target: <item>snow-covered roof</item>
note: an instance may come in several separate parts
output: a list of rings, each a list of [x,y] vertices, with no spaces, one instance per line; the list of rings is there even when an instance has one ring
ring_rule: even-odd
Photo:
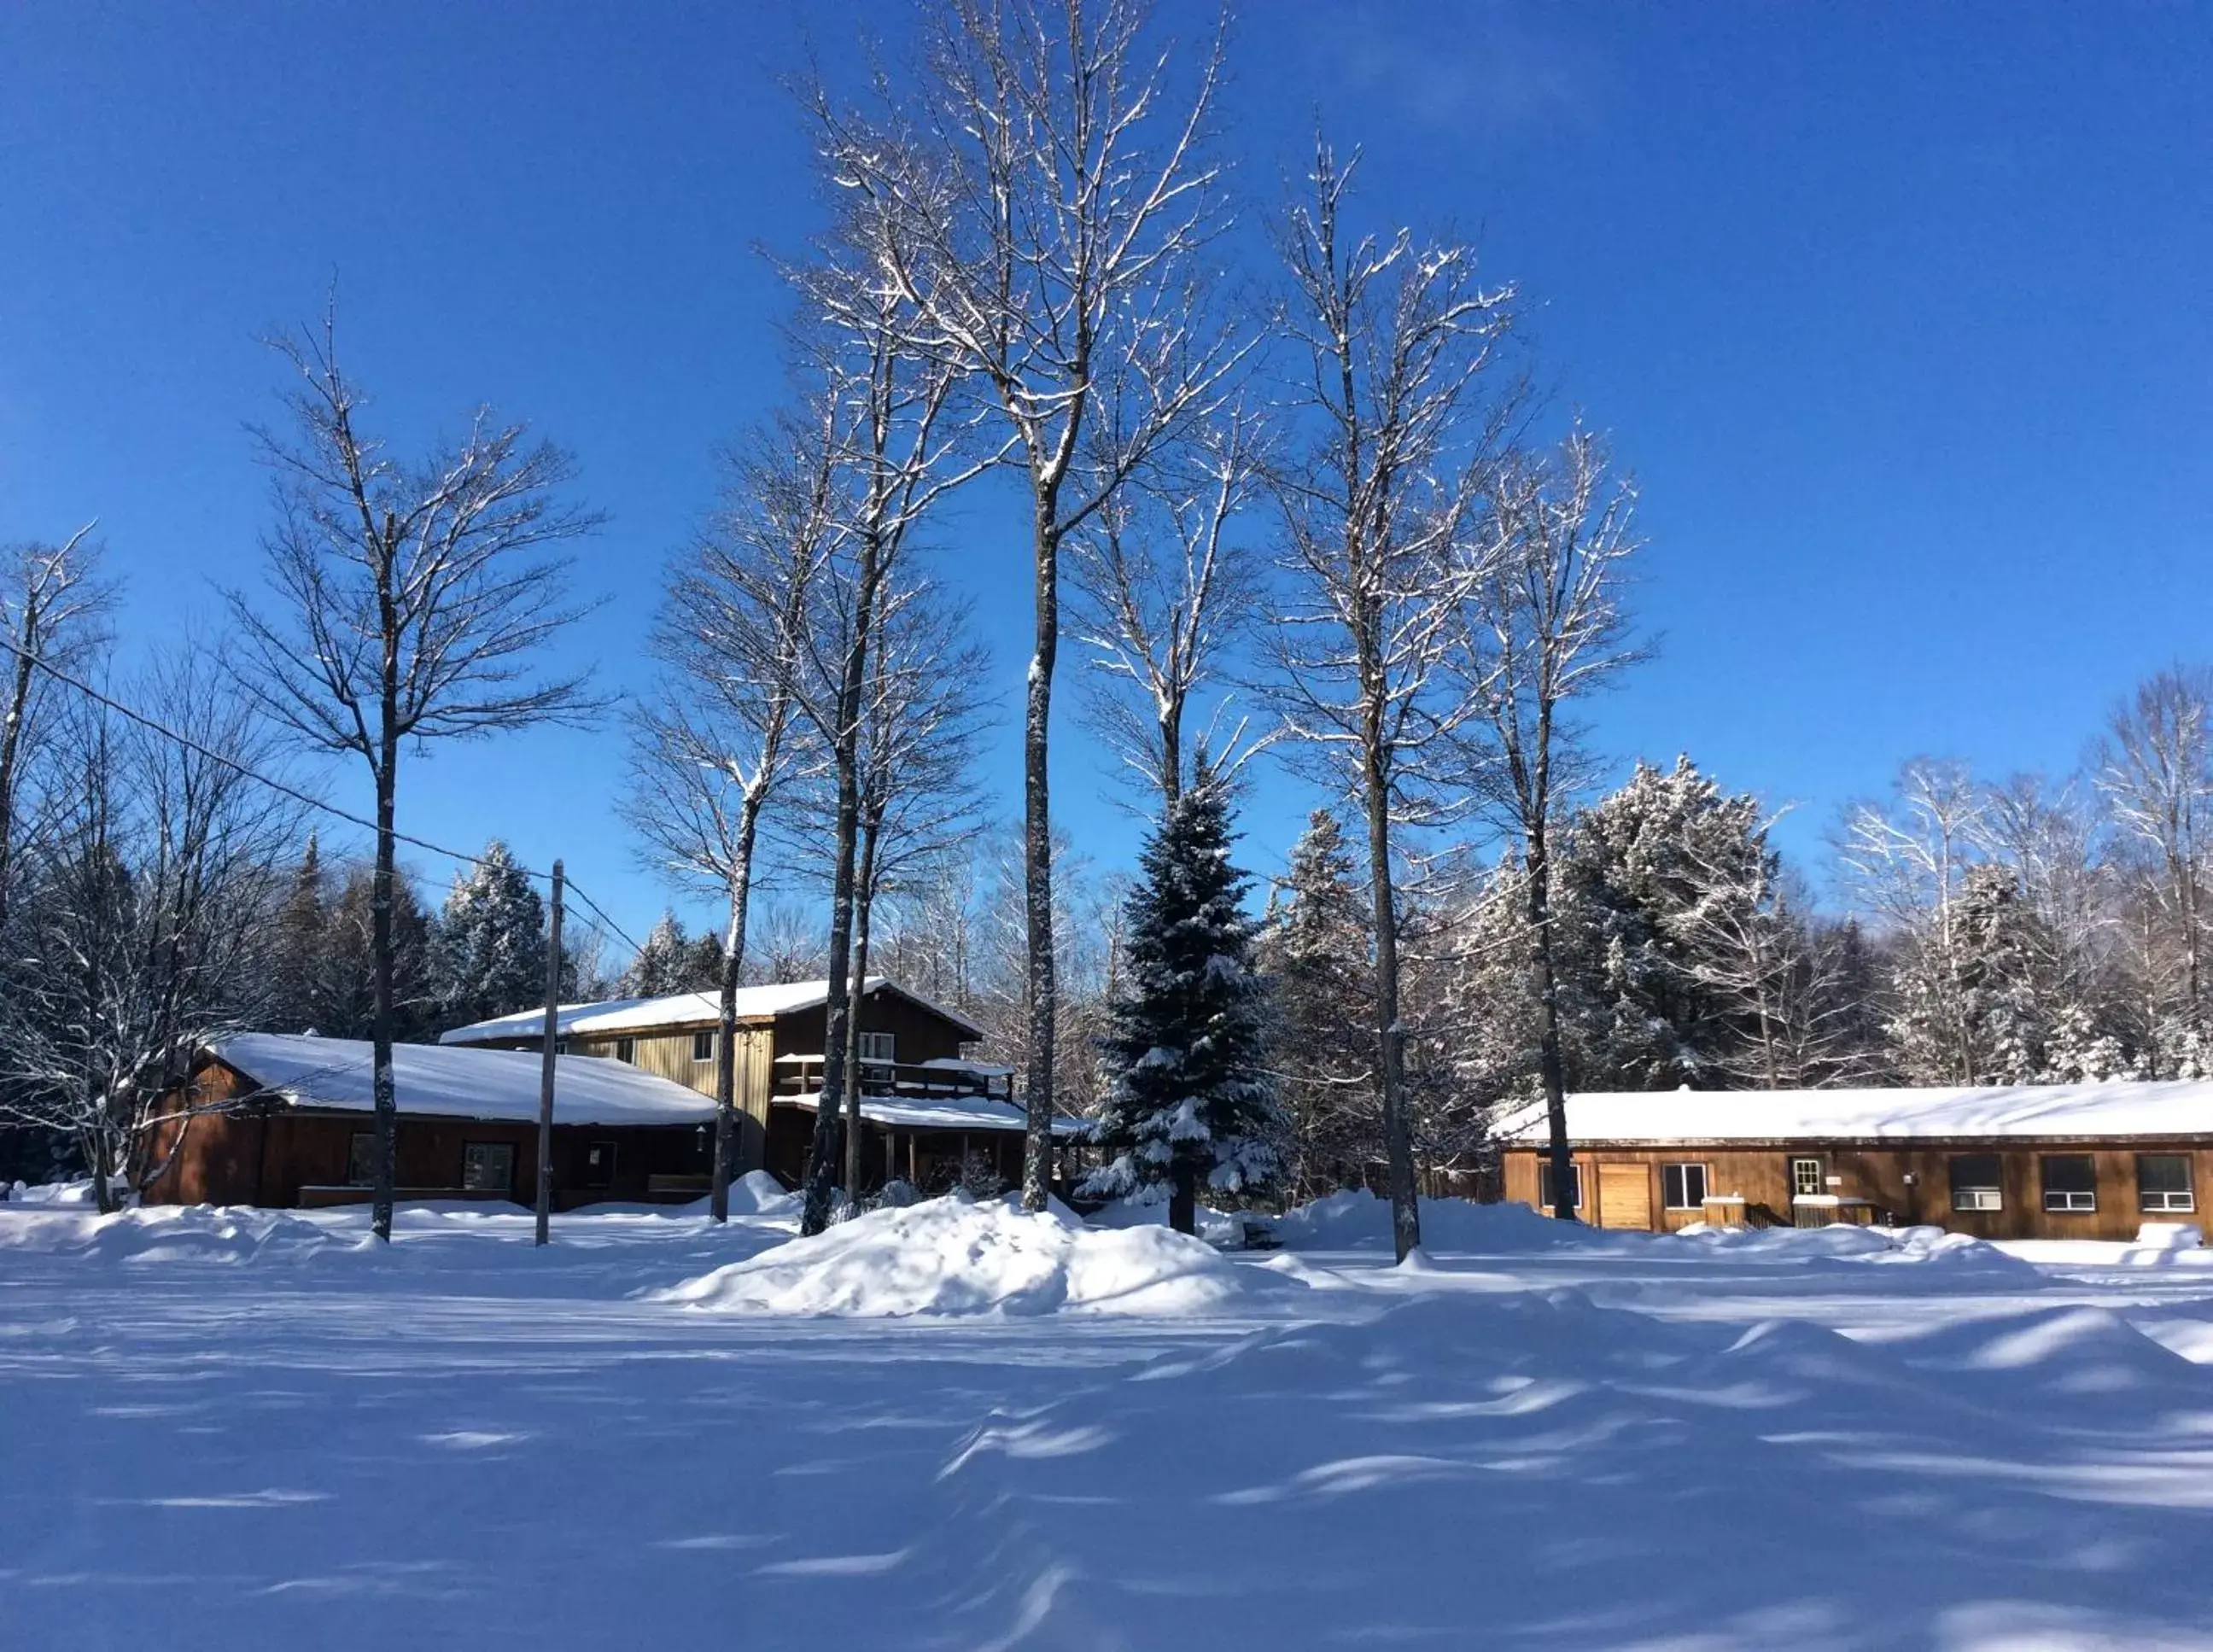
[[[1574,1094],[1567,1100],[1568,1135],[1576,1143],[2017,1138],[2081,1140],[2098,1138],[2213,1137],[2213,1082],[2110,1082],[2093,1084],[1956,1088],[1602,1093]],[[1542,1106],[1515,1113],[1499,1129],[1503,1140],[1526,1145],[1547,1138]]]
[[[559,1006],[556,1015],[557,1036],[593,1036],[712,1024],[719,1019],[719,994],[704,991],[649,997],[611,1000]],[[765,1019],[824,1006],[829,995],[826,979],[745,987],[736,993],[736,1014],[741,1021]],[[439,1042],[448,1045],[488,1043],[540,1036],[544,1027],[544,1010],[533,1009],[462,1026],[442,1033]],[[870,995],[884,991],[911,1000],[959,1027],[968,1038],[981,1038],[984,1033],[966,1018],[881,977],[869,977],[865,990]]]
[[[1024,1131],[1027,1116],[1021,1106],[995,1098],[972,1095],[941,1096],[863,1096],[860,1106],[863,1120],[889,1128],[975,1131]],[[773,1096],[773,1104],[793,1106],[812,1112],[819,1106],[820,1093]],[[1068,1136],[1081,1132],[1084,1121],[1057,1114],[1052,1125],[1055,1135]]]
[[[405,1043],[393,1045],[393,1072],[398,1107],[400,1113],[506,1121],[534,1121],[538,1116],[542,1058],[538,1052],[454,1048]],[[299,1106],[364,1112],[373,1110],[370,1042],[303,1035],[249,1033],[225,1039],[211,1045],[213,1054],[253,1082]],[[596,1057],[556,1057],[554,1116],[557,1123],[616,1125],[694,1125],[714,1118],[713,1099],[620,1062]]]

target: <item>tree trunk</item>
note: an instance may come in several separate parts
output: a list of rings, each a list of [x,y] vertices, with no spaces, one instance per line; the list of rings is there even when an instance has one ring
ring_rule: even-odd
[[[1190,1163],[1179,1161],[1173,1172],[1168,1215],[1170,1229],[1182,1234],[1196,1234],[1196,1171]]]
[[[1401,1262],[1420,1245],[1418,1201],[1405,1093],[1404,1040],[1400,1018],[1397,920],[1392,873],[1388,784],[1382,765],[1380,704],[1372,711],[1363,763],[1375,954],[1376,1025],[1381,1073],[1381,1108],[1396,1260]]]
[[[865,1008],[877,832],[875,821],[864,823],[857,857],[855,912],[855,936],[851,972],[851,1009],[847,1030],[846,1059],[849,1079],[846,1091],[844,1155],[844,1184],[849,1198],[857,1204],[862,1194],[863,1135],[861,1106],[864,1086],[860,1058]]]
[[[386,712],[376,771],[376,832],[372,897],[372,1082],[375,1141],[371,1229],[379,1240],[389,1241],[393,1224],[396,1179],[396,1094],[393,1068],[393,891],[395,871],[394,808],[397,741],[393,731],[396,716],[390,676],[387,677]]]
[[[38,647],[37,613],[33,599],[27,592],[22,625],[4,725],[0,725],[0,934],[5,931],[12,881],[12,856],[17,766],[33,682],[32,656]]]
[[[858,761],[861,711],[871,631],[881,573],[881,545],[874,535],[863,535],[853,611],[853,632],[844,663],[832,745],[837,789],[832,899],[826,986],[826,999],[822,1086],[818,1099],[801,1229],[804,1235],[818,1234],[828,1226],[832,1193],[838,1172],[837,1149],[840,1113],[846,1086],[857,1077],[847,1066],[846,1044],[851,1011],[850,988],[860,808]]]
[[[1574,1199],[1571,1149],[1565,1112],[1564,1068],[1559,1027],[1558,987],[1551,931],[1549,837],[1541,807],[1527,831],[1527,908],[1532,931],[1532,962],[1537,972],[1539,991],[1539,1072],[1545,1099],[1548,1134],[1548,1156],[1554,1188],[1553,1216],[1563,1221],[1578,1221]]]
[[[546,961],[534,1204],[534,1244],[542,1247],[549,1243],[553,1175],[552,1142],[558,1039],[558,1035],[564,883],[564,862],[556,857],[552,869],[550,920]]]
[[[1164,805],[1163,819],[1179,800],[1181,789],[1181,733],[1182,704],[1179,698],[1162,708],[1158,720],[1161,761],[1161,783]]]
[[[1022,1201],[1025,1210],[1042,1212],[1046,1207],[1052,1171],[1057,989],[1048,762],[1052,683],[1058,652],[1058,528],[1052,501],[1039,500],[1034,530],[1035,631],[1033,655],[1028,670],[1024,743],[1025,814],[1024,858],[1027,927],[1027,1095]]]
[[[710,1199],[710,1219],[718,1224],[728,1221],[730,1186],[735,1170],[736,1119],[735,1075],[736,1020],[735,997],[741,974],[749,901],[750,869],[760,806],[759,800],[748,796],[742,806],[737,856],[730,881],[729,913],[719,987],[716,1088],[716,1106]]]

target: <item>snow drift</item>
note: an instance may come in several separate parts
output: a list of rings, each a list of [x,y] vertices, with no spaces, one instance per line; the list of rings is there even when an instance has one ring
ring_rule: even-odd
[[[883,1209],[648,1295],[648,1299],[727,1313],[879,1317],[926,1315],[1035,1315],[1066,1311],[1169,1315],[1203,1310],[1272,1283],[1242,1273],[1205,1243],[1155,1226],[1095,1232],[1053,1212],[1028,1214],[1009,1199],[973,1204],[955,1195],[899,1209]]]

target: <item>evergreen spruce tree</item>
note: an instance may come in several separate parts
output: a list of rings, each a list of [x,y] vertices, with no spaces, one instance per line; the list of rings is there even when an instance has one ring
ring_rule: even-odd
[[[542,1003],[546,987],[546,912],[542,899],[502,841],[489,842],[479,863],[457,875],[436,929],[434,943],[434,991],[449,1027],[511,1013]]]
[[[666,910],[647,935],[620,981],[620,991],[625,997],[655,997],[682,991],[679,979],[686,943],[685,929],[672,911]]]
[[[329,918],[326,880],[316,836],[311,832],[284,898],[276,915],[271,938],[269,1026],[280,1032],[331,1031],[321,1025]]]
[[[1296,1197],[1308,1198],[1363,1184],[1363,1167],[1383,1152],[1372,1012],[1371,910],[1338,819],[1328,810],[1316,810],[1292,850],[1280,898],[1271,895],[1271,916],[1263,930],[1259,953],[1267,980],[1270,1065],[1275,1072],[1283,1116],[1285,1169]]]
[[[1251,965],[1256,927],[1241,906],[1248,880],[1229,860],[1230,830],[1224,787],[1202,760],[1190,787],[1169,806],[1142,856],[1140,881],[1126,903],[1127,955],[1123,991],[1113,998],[1102,1047],[1110,1076],[1105,1109],[1095,1128],[1108,1160],[1086,1183],[1086,1192],[1113,1197],[1164,1184],[1170,1192],[1170,1223],[1178,1232],[1194,1233],[1198,1187],[1247,1196],[1265,1191],[1277,1179],[1279,1118],[1274,1088],[1264,1069],[1261,985]]]

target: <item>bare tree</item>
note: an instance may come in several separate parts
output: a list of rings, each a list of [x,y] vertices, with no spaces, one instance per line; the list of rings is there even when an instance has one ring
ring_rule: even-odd
[[[2134,844],[2143,867],[2149,914],[2157,933],[2152,972],[2160,1019],[2179,1023],[2171,1042],[2186,1048],[2193,1063],[2204,1060],[2205,930],[2204,892],[2209,848],[2213,846],[2213,673],[2177,667],[2156,674],[2113,710],[2093,759],[2096,784],[2125,839]],[[2158,1071],[2175,1066],[2173,1052],[2161,1052]]]
[[[1106,741],[1148,790],[1171,805],[1180,794],[1186,766],[1186,723],[1193,695],[1219,673],[1221,655],[1253,619],[1261,588],[1256,558],[1236,539],[1235,525],[1258,491],[1265,436],[1257,418],[1241,405],[1226,410],[1108,502],[1074,539],[1070,573],[1079,599],[1078,624],[1108,688],[1094,696],[1094,719]],[[1210,741],[1216,764],[1230,757],[1234,737]]]
[[[41,713],[50,701],[54,680],[40,665],[67,671],[99,640],[99,620],[111,602],[111,591],[96,578],[99,548],[87,541],[94,524],[87,524],[58,546],[32,543],[9,548],[0,558],[0,641],[6,646],[7,700],[0,718],[0,933],[5,932],[20,827],[19,801],[28,761],[40,747]]]
[[[1599,440],[1579,427],[1547,455],[1509,454],[1491,478],[1481,540],[1472,556],[1478,576],[1465,615],[1463,669],[1481,714],[1481,748],[1470,780],[1519,845],[1539,1007],[1539,1074],[1546,1104],[1557,1217],[1575,1221],[1552,912],[1554,830],[1564,808],[1588,780],[1588,758],[1573,716],[1576,706],[1641,655],[1629,643],[1623,602],[1630,559],[1639,546],[1632,529],[1634,492],[1612,475]]]
[[[879,896],[898,894],[910,873],[972,845],[983,826],[972,773],[972,758],[987,713],[975,690],[988,671],[988,651],[973,641],[967,605],[950,601],[925,584],[897,592],[887,604],[873,660],[864,722],[851,979],[853,1010],[847,1027],[844,1183],[849,1197],[857,1202],[861,1184],[860,1058],[863,995],[869,970],[872,919]]]
[[[1144,0],[954,0],[939,9],[914,96],[872,119],[849,114],[817,98],[835,176],[860,210],[896,227],[879,238],[896,256],[887,271],[928,322],[932,346],[982,381],[1009,430],[1029,503],[1034,623],[1025,719],[1025,865],[1028,1111],[1023,1197],[1028,1209],[1044,1209],[1051,1171],[1057,997],[1052,851],[1047,755],[1058,642],[1062,546],[1160,445],[1212,403],[1241,352],[1198,302],[1198,251],[1223,223],[1216,168],[1202,154],[1222,68],[1220,30],[1187,92],[1174,88],[1168,51],[1149,56]],[[1112,443],[1094,443],[1094,427],[1112,427]]]
[[[574,469],[565,452],[480,408],[463,436],[411,464],[394,458],[359,424],[365,398],[338,360],[332,316],[318,327],[274,342],[298,378],[286,401],[292,428],[258,432],[264,460],[274,473],[277,521],[267,537],[268,609],[234,591],[229,601],[252,666],[244,680],[266,710],[313,748],[359,755],[375,786],[376,832],[372,945],[375,978],[372,1043],[376,1145],[373,1227],[388,1240],[393,1197],[393,890],[399,757],[403,742],[476,737],[544,723],[582,722],[600,709],[582,674],[537,675],[532,662],[582,612],[566,596],[567,560],[548,552],[595,529],[601,518],[558,499]]]
[[[170,1105],[208,1043],[254,1024],[272,978],[261,953],[286,882],[283,864],[296,838],[298,809],[242,771],[268,763],[269,744],[242,699],[200,650],[189,649],[152,668],[132,697],[181,739],[126,721],[88,700],[71,709],[72,788],[54,832],[31,863],[0,1010],[0,1118],[69,1134],[78,1143],[101,1212],[118,1209],[119,1184],[141,1192],[162,1173],[189,1129],[192,1110]]]
[[[686,883],[712,888],[728,900],[728,917],[719,973],[716,1085],[716,1116],[710,1210],[713,1221],[726,1222],[735,1154],[735,996],[745,969],[748,911],[763,813],[799,765],[802,729],[794,727],[802,631],[813,576],[834,530],[830,503],[835,456],[825,418],[779,420],[741,462],[722,517],[674,572],[653,645],[665,672],[660,702],[638,713],[633,791],[622,810],[663,871]]]
[[[1293,595],[1269,634],[1286,733],[1358,807],[1366,827],[1381,1117],[1399,1259],[1420,1245],[1417,1196],[1407,1112],[1405,1034],[1400,1004],[1400,910],[1394,883],[1409,833],[1440,821],[1450,808],[1439,792],[1448,745],[1468,712],[1448,672],[1459,605],[1473,587],[1470,564],[1460,552],[1479,497],[1477,485],[1506,418],[1511,396],[1485,396],[1485,376],[1507,322],[1511,290],[1481,285],[1472,247],[1458,244],[1418,245],[1405,229],[1387,240],[1350,237],[1341,218],[1353,169],[1318,141],[1309,199],[1293,207],[1283,241],[1293,293],[1288,329],[1301,348],[1300,426],[1271,475]]]

